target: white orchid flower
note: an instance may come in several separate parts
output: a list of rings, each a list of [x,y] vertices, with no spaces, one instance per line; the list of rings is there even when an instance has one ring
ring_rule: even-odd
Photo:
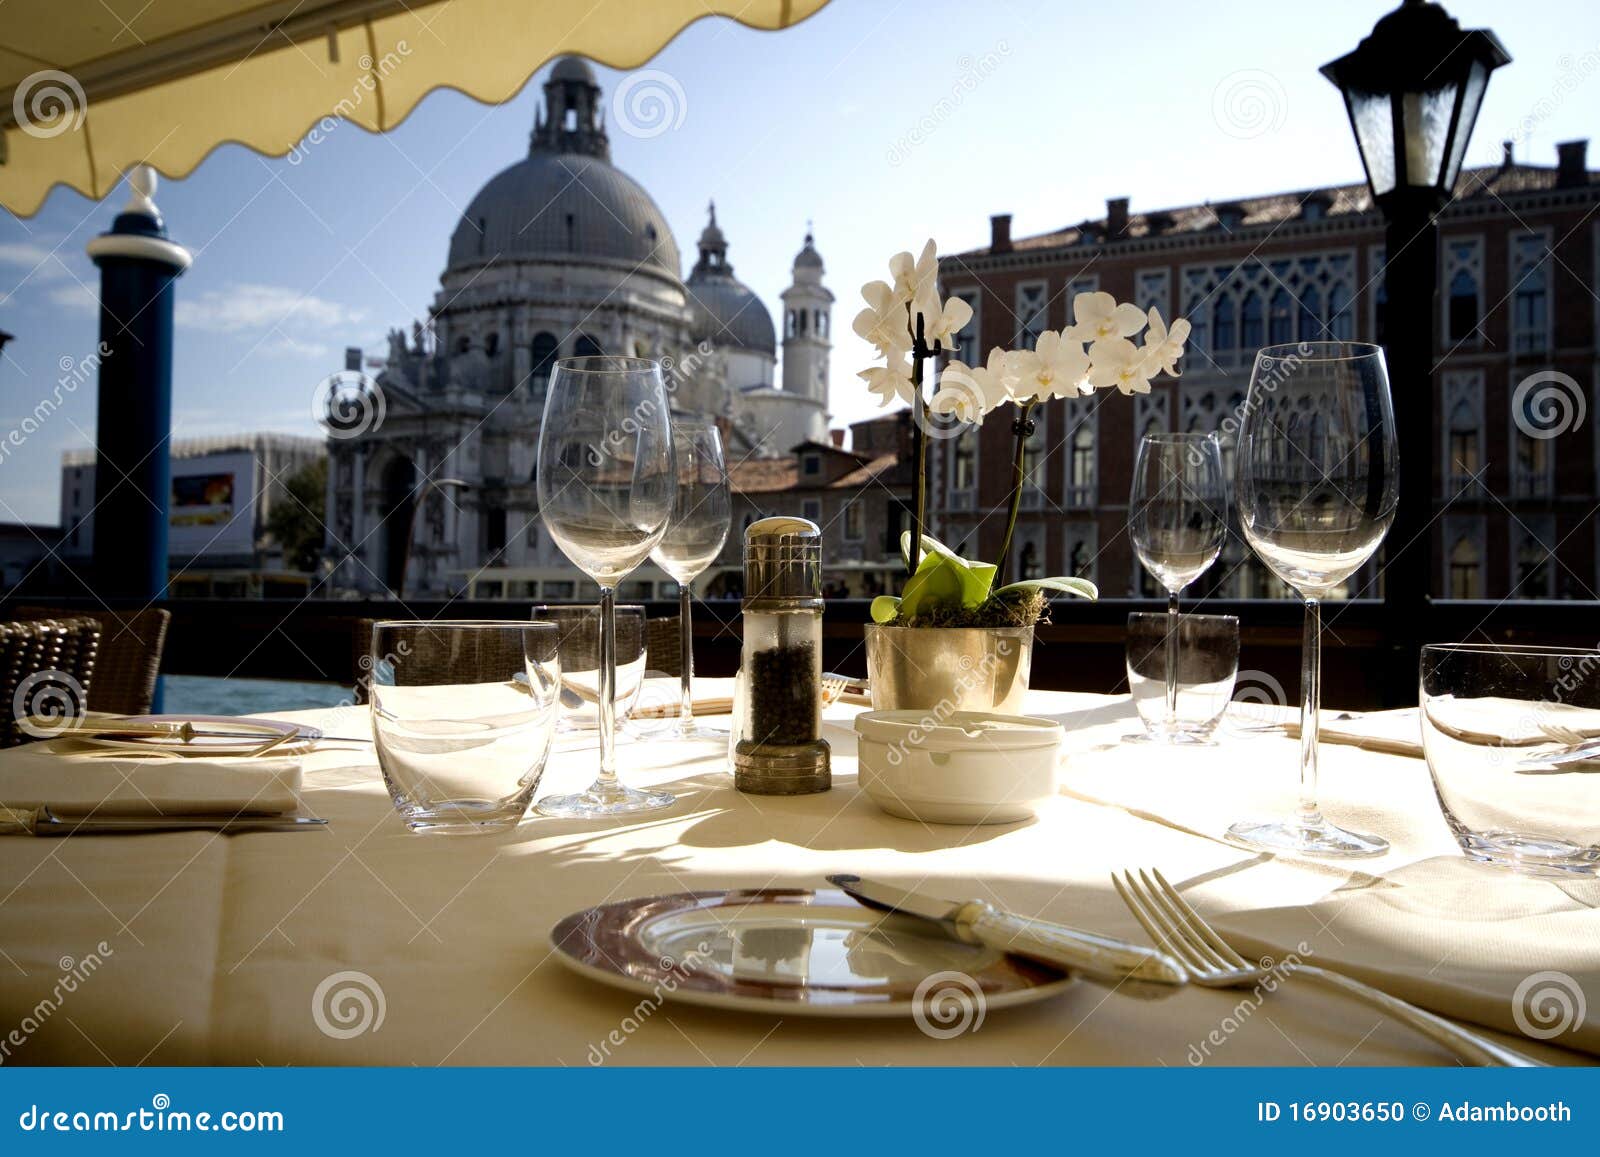
[[[911,340],[907,327],[907,315],[904,300],[900,299],[893,287],[886,282],[875,281],[863,286],[862,295],[868,306],[855,317],[852,328],[857,335],[873,344],[881,355],[887,356],[898,350],[910,351]]]
[[[1175,364],[1183,354],[1185,343],[1191,331],[1191,323],[1185,318],[1176,319],[1169,330],[1156,307],[1151,307],[1148,315],[1149,323],[1141,353],[1151,367],[1150,376],[1161,370],[1173,377],[1181,376]]]
[[[919,301],[925,303],[930,295],[936,293],[937,275],[937,248],[934,239],[928,239],[920,256],[914,259],[909,252],[901,252],[892,257],[889,264],[893,290],[903,305]]]
[[[1092,365],[1087,376],[1091,387],[1104,388],[1114,386],[1124,395],[1150,393],[1149,379],[1155,368],[1146,359],[1145,352],[1123,337],[1112,337],[1093,343],[1087,354]]]
[[[857,374],[866,382],[870,391],[877,395],[882,405],[889,405],[897,399],[910,405],[915,395],[915,390],[911,377],[911,368],[905,349],[895,348],[886,351],[886,365],[874,366]]]
[[[970,367],[957,360],[950,361],[940,374],[937,390],[928,405],[935,413],[949,413],[968,423],[977,423],[988,413],[1011,399],[1010,381],[1005,352],[997,348],[991,352],[989,366]]]
[[[936,343],[942,343],[943,349],[950,350],[957,346],[956,336],[971,320],[973,313],[971,305],[957,296],[944,301],[937,314],[930,316],[924,315],[924,340],[930,348]],[[937,296],[932,299],[937,306]],[[914,304],[913,311],[918,312]]]
[[[1073,303],[1073,316],[1076,322],[1064,332],[1070,340],[1089,343],[1115,338],[1127,338],[1137,334],[1146,324],[1145,315],[1138,307],[1129,303],[1118,303],[1111,293],[1100,291],[1076,294]]]
[[[1057,331],[1046,331],[1039,336],[1034,349],[1014,351],[1012,368],[1018,380],[1014,388],[1014,395],[1017,401],[1044,401],[1049,399],[1074,397],[1090,391],[1084,388],[1084,380],[1090,370],[1090,359],[1078,341],[1067,338]]]

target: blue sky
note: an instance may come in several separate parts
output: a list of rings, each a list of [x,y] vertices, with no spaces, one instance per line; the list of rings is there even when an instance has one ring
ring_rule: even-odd
[[[1361,169],[1339,98],[1316,68],[1352,47],[1394,1],[1126,0],[1119,4],[1024,0],[836,0],[809,22],[780,34],[757,33],[720,19],[695,23],[645,67],[666,72],[682,93],[681,122],[655,135],[629,135],[611,114],[613,160],[650,190],[675,230],[688,270],[708,199],[715,197],[735,271],[775,309],[810,218],[838,303],[831,403],[838,423],[869,416],[875,406],[853,375],[871,355],[848,331],[862,282],[878,276],[889,254],[934,236],[947,252],[986,242],[990,213],[1013,212],[1019,237],[1103,214],[1107,196],[1130,195],[1135,210],[1355,180]],[[506,105],[487,108],[453,92],[435,92],[395,131],[379,137],[342,125],[292,163],[229,145],[157,196],[173,236],[195,251],[195,265],[181,281],[175,383],[175,437],[266,429],[313,434],[312,392],[353,344],[381,354],[386,330],[423,315],[434,295],[454,223],[480,185],[525,153],[543,71]],[[98,204],[59,188],[32,219],[0,214],[0,328],[16,335],[0,362],[0,426],[11,428],[56,384],[63,362],[92,352],[98,331],[86,241],[109,226],[124,191]],[[1493,78],[1468,163],[1492,163],[1509,136],[1523,159],[1553,164],[1555,143],[1600,130],[1600,6],[1589,0],[1449,0],[1463,26],[1495,28],[1515,60]],[[58,521],[60,452],[93,442],[94,390],[85,386],[0,466],[0,520]],[[607,100],[627,74],[600,69]]]

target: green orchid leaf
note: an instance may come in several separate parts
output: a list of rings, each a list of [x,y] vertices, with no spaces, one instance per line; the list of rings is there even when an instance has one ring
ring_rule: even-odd
[[[900,609],[903,616],[909,618],[936,607],[975,609],[988,600],[997,568],[988,564],[970,562],[948,553],[930,552],[923,557],[916,572],[907,582],[903,590]]]
[[[1074,577],[1052,577],[1048,578],[1018,581],[1004,586],[993,592],[998,597],[1003,597],[1010,592],[1019,592],[1037,590],[1046,590],[1073,595],[1091,600],[1098,599],[1098,587],[1088,580]]]
[[[894,596],[882,595],[873,599],[869,610],[874,623],[885,624],[893,622],[900,615],[901,599]]]
[[[921,538],[923,555],[940,554],[954,558],[958,557],[947,547],[929,535],[923,534]],[[911,531],[907,530],[902,532],[900,540],[903,560],[909,568],[910,563],[911,543]]]

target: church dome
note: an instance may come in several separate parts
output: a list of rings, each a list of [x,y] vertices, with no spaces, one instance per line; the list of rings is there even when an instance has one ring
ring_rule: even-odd
[[[688,303],[692,311],[691,337],[696,343],[704,341],[721,348],[734,348],[776,356],[776,336],[770,313],[754,291],[734,277],[731,265],[727,261],[727,242],[716,221],[713,203],[708,224],[699,241],[700,256],[687,281]]]
[[[545,259],[608,260],[680,276],[680,255],[671,231],[658,207],[643,187],[610,163],[609,141],[601,117],[600,89],[586,60],[568,56],[554,66],[544,86],[545,99],[531,137],[528,157],[497,174],[473,197],[452,237],[447,270],[472,268],[494,259]]]

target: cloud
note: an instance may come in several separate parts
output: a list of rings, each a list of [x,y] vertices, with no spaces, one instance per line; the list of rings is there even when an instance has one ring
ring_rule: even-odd
[[[93,285],[83,282],[75,282],[51,288],[46,298],[50,304],[62,308],[75,311],[97,311],[99,307],[98,292]]]
[[[188,328],[219,333],[277,330],[289,343],[300,342],[309,346],[318,344],[305,341],[305,335],[326,335],[331,331],[362,324],[366,318],[366,312],[283,286],[237,283],[224,290],[212,290],[177,303],[176,324]]]

